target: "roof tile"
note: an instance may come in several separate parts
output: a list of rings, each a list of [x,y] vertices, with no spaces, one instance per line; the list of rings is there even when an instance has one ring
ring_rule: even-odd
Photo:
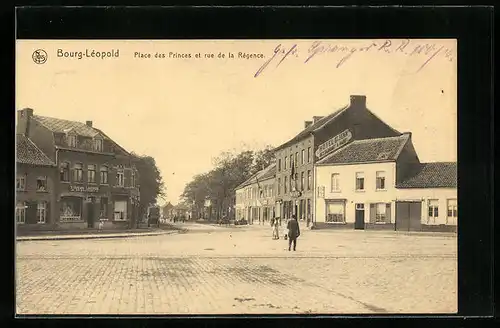
[[[16,162],[22,164],[34,165],[43,166],[55,166],[55,163],[44,153],[28,138],[24,135],[20,134],[17,134],[16,139]]]
[[[70,130],[74,130],[78,135],[89,137],[93,137],[100,133],[98,130],[92,127],[88,126],[84,123],[80,122],[67,120],[56,118],[34,115],[33,118],[34,119],[53,132],[60,133],[65,133]]]
[[[457,188],[457,162],[434,162],[432,163],[422,163],[415,168],[411,174],[409,174],[403,181],[396,183],[396,188]]]

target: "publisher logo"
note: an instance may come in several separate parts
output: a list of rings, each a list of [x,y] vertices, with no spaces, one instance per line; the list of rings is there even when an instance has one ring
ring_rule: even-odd
[[[48,56],[46,52],[42,49],[38,49],[34,51],[32,57],[33,61],[37,64],[44,64],[47,60]]]

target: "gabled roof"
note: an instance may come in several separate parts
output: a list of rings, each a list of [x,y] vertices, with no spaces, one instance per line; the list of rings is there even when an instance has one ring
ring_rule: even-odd
[[[277,164],[273,163],[267,167],[263,170],[259,171],[252,176],[241,184],[236,187],[235,189],[239,189],[257,182],[258,179],[259,183],[261,181],[267,180],[275,177],[276,171],[276,165]]]
[[[376,162],[395,161],[399,156],[403,148],[410,139],[411,135],[410,133],[404,133],[399,136],[393,137],[378,138],[362,140],[356,140],[335,151],[316,163],[319,165],[340,164],[349,164],[371,162]]]
[[[346,106],[340,109],[339,109],[332,113],[318,120],[305,129],[300,132],[294,137],[288,141],[281,145],[275,148],[275,150],[278,150],[288,146],[303,139],[312,133],[316,130],[321,128],[325,125],[332,121],[345,111],[350,106]]]
[[[22,164],[34,165],[39,166],[55,166],[55,163],[40,149],[28,138],[22,134],[16,134],[16,162]]]
[[[34,114],[32,118],[53,132],[58,133],[66,133],[72,130],[77,134],[83,136],[89,137],[93,137],[99,134],[98,130],[85,124],[80,122],[67,120],[56,118],[35,115]]]
[[[432,163],[421,163],[414,168],[411,173],[400,182],[396,183],[396,188],[457,188],[457,162],[434,162]]]

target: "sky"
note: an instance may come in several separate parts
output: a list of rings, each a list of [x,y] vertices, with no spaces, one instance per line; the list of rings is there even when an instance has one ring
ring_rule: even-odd
[[[304,122],[315,116],[324,116],[348,104],[350,95],[366,95],[368,108],[384,121],[400,132],[412,132],[413,143],[422,162],[457,161],[457,89],[456,40],[413,40],[234,40],[186,40],[182,41],[162,40],[121,41],[103,40],[18,40],[16,46],[16,110],[29,107],[34,109],[34,114],[84,122],[89,120],[128,151],[155,157],[166,187],[166,200],[176,204],[186,184],[197,174],[209,171],[213,166],[212,158],[224,151],[239,151],[243,149],[261,149],[267,145],[278,146],[294,136],[304,128]],[[42,64],[34,63],[33,52],[39,49],[45,50],[48,59]],[[96,56],[104,51],[109,57]]]

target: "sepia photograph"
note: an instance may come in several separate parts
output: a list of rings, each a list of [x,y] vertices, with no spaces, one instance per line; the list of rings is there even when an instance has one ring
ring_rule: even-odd
[[[458,223],[457,178],[457,39],[118,40],[30,40],[16,40],[15,95],[16,101],[15,306],[17,315],[91,315],[362,314],[456,314],[458,307],[457,229]]]

